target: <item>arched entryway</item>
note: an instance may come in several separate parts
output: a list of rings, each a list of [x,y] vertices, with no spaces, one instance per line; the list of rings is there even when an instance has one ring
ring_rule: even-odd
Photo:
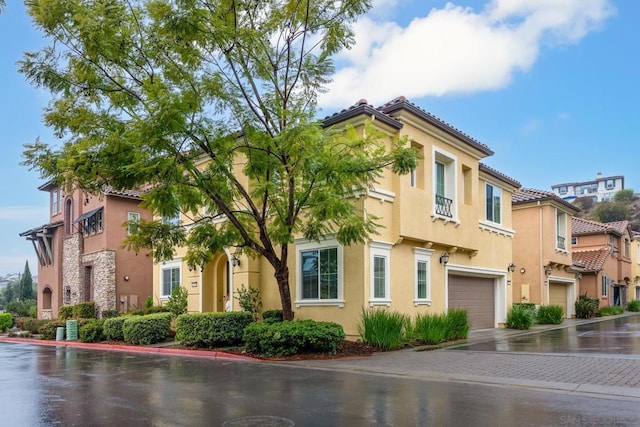
[[[202,271],[202,285],[201,302],[202,312],[220,312],[224,311],[224,297],[228,294],[233,295],[233,267],[230,261],[230,254],[225,252],[217,254],[209,263],[205,265]]]

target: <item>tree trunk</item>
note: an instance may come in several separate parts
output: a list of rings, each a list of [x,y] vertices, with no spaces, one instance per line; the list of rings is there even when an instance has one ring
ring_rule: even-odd
[[[293,313],[292,309],[290,289],[289,284],[289,270],[287,265],[283,262],[282,262],[279,268],[276,269],[275,276],[277,282],[280,295],[281,302],[283,314],[283,320],[293,320]]]

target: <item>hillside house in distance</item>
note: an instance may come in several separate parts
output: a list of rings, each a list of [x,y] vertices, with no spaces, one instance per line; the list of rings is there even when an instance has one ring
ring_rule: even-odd
[[[564,200],[571,202],[580,197],[591,197],[594,203],[611,200],[617,192],[624,189],[624,176],[614,176],[604,177],[599,171],[594,180],[579,182],[556,184],[552,186],[552,191]]]

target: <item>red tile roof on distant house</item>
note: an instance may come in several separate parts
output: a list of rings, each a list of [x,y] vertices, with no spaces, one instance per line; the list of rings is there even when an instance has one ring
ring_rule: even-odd
[[[523,188],[513,194],[512,199],[512,205],[527,204],[525,203],[548,201],[554,201],[575,212],[577,212],[581,209],[563,199],[552,192],[542,190],[527,188]]]
[[[575,235],[603,234],[608,233],[614,233],[618,235],[623,235],[629,227],[628,221],[620,221],[605,223],[601,223],[596,221],[588,220],[582,218],[572,217],[572,234]]]
[[[587,270],[594,271],[601,271],[607,258],[610,254],[610,249],[607,247],[599,249],[593,250],[587,250],[581,251],[573,250],[572,253],[573,262],[582,266]]]

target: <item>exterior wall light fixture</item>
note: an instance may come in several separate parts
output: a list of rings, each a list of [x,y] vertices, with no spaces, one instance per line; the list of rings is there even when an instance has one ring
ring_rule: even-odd
[[[549,266],[545,268],[545,274],[548,278],[550,276],[553,270],[551,270],[553,269]]]
[[[236,267],[240,265],[240,259],[234,255],[232,255],[230,259],[233,266]]]
[[[449,254],[446,252],[445,252],[440,256],[439,261],[442,264],[447,264],[449,260]]]
[[[515,271],[516,266],[513,262],[508,265],[508,271],[512,273]]]

